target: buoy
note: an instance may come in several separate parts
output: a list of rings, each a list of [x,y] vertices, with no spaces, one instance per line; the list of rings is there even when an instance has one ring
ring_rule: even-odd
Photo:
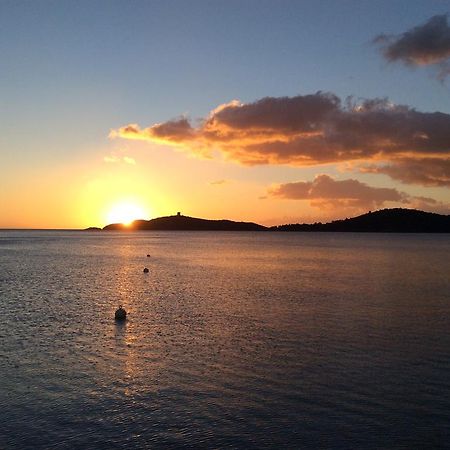
[[[147,254],[147,257],[150,257],[150,254]]]
[[[122,309],[122,305],[119,305],[119,309],[116,310],[115,315],[115,320],[119,321],[123,321],[126,319],[126,315],[127,315],[126,311],[123,307]]]
[[[144,273],[148,273],[149,271],[149,269],[148,268],[144,268],[143,271]]]

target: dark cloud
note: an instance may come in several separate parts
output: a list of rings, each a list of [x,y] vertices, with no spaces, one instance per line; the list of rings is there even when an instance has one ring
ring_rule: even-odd
[[[368,165],[361,168],[361,172],[379,173],[386,174],[392,178],[408,184],[419,184],[425,186],[437,186],[450,187],[450,159],[428,158],[417,159],[405,158],[396,160],[391,163],[382,165]]]
[[[131,139],[138,139],[165,143],[168,142],[175,144],[179,142],[185,142],[192,138],[194,130],[187,119],[183,117],[162,123],[155,124],[143,130],[136,124],[130,124],[117,130],[113,130],[110,135],[112,137],[125,137]]]
[[[426,197],[415,197],[392,188],[385,188],[373,187],[354,179],[336,180],[325,174],[315,176],[314,181],[302,181],[277,185],[268,189],[268,196],[273,197],[294,200],[308,200],[311,206],[324,210],[338,209],[350,213],[354,213],[384,207],[389,202],[399,203],[405,206],[421,209],[429,209],[445,212],[449,210],[449,205]]]
[[[292,97],[267,97],[250,104],[241,104],[235,101],[217,108],[205,123],[205,128],[213,133],[226,127],[232,130],[255,130],[290,133],[307,132],[315,132],[318,123],[322,122],[326,115],[340,107],[340,99],[332,94],[319,92],[316,94]]]
[[[250,103],[245,104],[235,101],[220,106],[214,110],[196,127],[192,126],[186,117],[158,124],[142,129],[135,125],[128,125],[112,132],[112,136],[133,139],[141,139],[171,145],[198,155],[211,157],[214,151],[219,151],[227,159],[247,165],[270,164],[286,164],[301,166],[353,161],[360,162],[390,161],[403,158],[416,159],[430,158],[447,161],[450,155],[450,114],[438,112],[429,113],[421,112],[407,106],[393,104],[386,99],[373,99],[356,102],[350,99],[343,103],[338,97],[330,93],[319,92],[309,95],[277,98],[269,97]]]
[[[446,77],[450,72],[450,66],[448,63],[450,59],[450,28],[447,22],[447,14],[442,15],[437,15],[431,18],[424,24],[413,28],[399,35],[388,35],[384,34],[380,35],[374,39],[374,43],[379,45],[382,53],[386,60],[390,62],[401,62],[410,66],[414,66],[437,65],[439,71],[438,76],[442,79]]]
[[[150,128],[152,135],[158,138],[169,138],[175,141],[181,141],[191,138],[193,132],[192,128],[190,124],[186,118],[180,118],[180,119],[169,121],[161,124],[157,124]]]

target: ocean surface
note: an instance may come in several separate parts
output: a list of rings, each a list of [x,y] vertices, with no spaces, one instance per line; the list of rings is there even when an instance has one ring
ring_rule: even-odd
[[[405,449],[450,448],[450,235],[305,233],[161,232],[122,233],[33,231],[0,231],[0,449],[231,448],[245,449],[342,448]],[[114,323],[114,311],[121,303],[130,314],[125,324]]]

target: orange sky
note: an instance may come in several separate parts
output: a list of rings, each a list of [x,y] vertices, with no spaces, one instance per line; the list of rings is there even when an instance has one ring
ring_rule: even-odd
[[[287,2],[285,7],[273,8],[273,2],[177,2],[137,2],[133,9],[125,2],[106,2],[104,8],[87,1],[76,2],[33,2],[8,2],[2,5],[0,51],[6,69],[0,73],[0,228],[81,228],[106,225],[112,220],[148,219],[178,213],[195,217],[252,221],[266,225],[300,222],[326,221],[389,207],[415,208],[450,214],[450,103],[449,98],[450,30],[445,1],[411,0],[406,10],[402,2],[328,2],[325,9],[317,2]]]

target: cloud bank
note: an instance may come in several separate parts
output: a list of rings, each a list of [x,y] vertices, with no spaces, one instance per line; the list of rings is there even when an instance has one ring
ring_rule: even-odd
[[[393,202],[400,203],[405,206],[426,209],[432,208],[448,212],[449,206],[430,198],[424,197],[413,197],[408,194],[392,188],[388,188],[372,187],[355,179],[337,180],[325,174],[322,174],[315,177],[313,181],[302,181],[277,185],[269,188],[268,193],[269,197],[273,197],[294,200],[308,200],[311,206],[321,209],[329,210],[332,209],[343,209],[349,212],[357,212],[384,207],[389,202]]]
[[[431,18],[425,23],[403,33],[398,35],[391,35],[381,34],[374,39],[374,43],[379,45],[381,53],[388,62],[400,62],[409,66],[427,66],[432,65],[438,67],[438,76],[442,81],[450,72],[450,28],[447,22],[447,14],[442,15],[437,15]]]
[[[276,164],[287,164],[299,167],[333,163],[352,162],[376,164],[382,162],[389,164],[373,170],[403,181],[428,185],[448,185],[448,167],[450,163],[450,114],[439,112],[421,112],[404,105],[395,105],[387,99],[370,99],[357,102],[350,98],[343,102],[334,94],[320,91],[314,94],[291,97],[266,97],[251,103],[242,103],[236,100],[219,106],[195,126],[185,116],[141,129],[136,123],[112,131],[110,136],[128,139],[138,139],[168,145],[202,157],[212,157],[216,151],[221,153],[225,159],[247,165]],[[443,175],[439,166],[441,162],[447,175]]]

